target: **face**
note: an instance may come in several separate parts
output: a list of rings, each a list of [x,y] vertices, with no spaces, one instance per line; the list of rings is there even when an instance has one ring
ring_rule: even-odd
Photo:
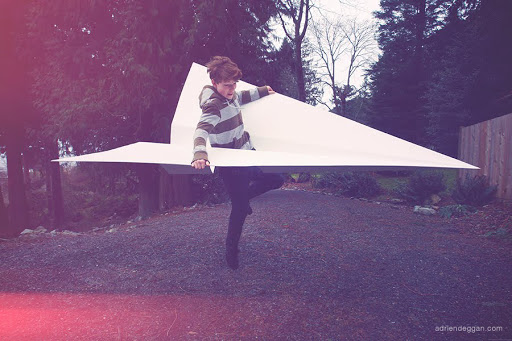
[[[236,89],[237,81],[233,80],[223,81],[218,83],[216,82],[212,79],[212,83],[213,85],[220,94],[224,97],[228,99],[233,99],[234,95]]]

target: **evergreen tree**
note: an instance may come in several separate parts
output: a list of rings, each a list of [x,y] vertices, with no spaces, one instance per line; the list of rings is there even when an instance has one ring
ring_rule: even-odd
[[[271,47],[266,39],[269,32],[268,22],[275,8],[270,1],[244,2],[229,0],[217,0],[214,6],[204,1],[125,0],[72,2],[57,0],[50,2],[33,2],[29,16],[31,41],[38,66],[34,73],[35,104],[42,116],[43,134],[49,142],[58,140],[78,154],[100,151],[139,141],[169,142],[170,126],[182,86],[192,61],[204,62],[217,53],[228,55],[238,62],[244,71],[244,79],[263,85],[270,74],[265,72]],[[190,202],[190,192],[187,188],[188,177],[176,176],[170,181],[161,181],[157,167],[144,165],[136,168],[139,175],[140,189],[139,214],[145,216],[158,209],[162,199],[162,183],[171,183],[174,191],[169,196],[174,203],[183,204]]]
[[[269,83],[277,92],[299,100],[299,96],[297,75],[294,71],[296,68],[296,61],[293,55],[293,45],[288,39],[284,39],[279,49],[271,57],[271,62],[268,66],[268,70],[272,75]],[[313,105],[317,103],[321,97],[321,93],[319,81],[313,67],[313,63],[310,56],[312,55],[311,48],[307,40],[305,40],[303,46],[304,56],[302,60],[302,66],[305,85],[305,102]]]
[[[34,125],[34,111],[31,104],[30,89],[30,83],[28,73],[31,67],[30,60],[20,57],[18,41],[26,35],[24,15],[27,10],[27,3],[23,1],[8,0],[1,3],[0,10],[0,118],[0,145],[4,147],[7,155],[9,208],[8,206],[9,226],[2,226],[0,234],[4,236],[14,236],[23,230],[28,225],[28,209],[22,163],[22,156],[26,143],[26,127]]]
[[[439,18],[439,1],[431,0],[381,0],[381,11],[377,12],[376,16],[380,21],[378,43],[383,52],[378,62],[374,64],[371,70],[372,90],[373,99],[371,124],[376,127],[391,134],[413,142],[423,142],[425,119],[424,97],[426,76],[425,63],[425,51],[427,47],[428,39],[437,27]]]
[[[512,29],[512,3],[508,1],[490,1],[486,2],[470,1],[457,1],[449,9],[445,26],[437,32],[433,40],[430,62],[431,78],[427,84],[426,99],[429,138],[436,149],[454,156],[457,155],[458,134],[460,126],[466,126],[512,112],[512,63],[512,47],[504,42],[510,40]]]
[[[372,107],[371,124],[393,134],[455,156],[457,152],[459,126],[474,124],[512,111],[511,79],[512,75],[512,47],[504,41],[510,41],[512,2],[504,0],[489,1],[469,0],[424,1],[416,0],[400,1],[382,0],[382,10],[376,14],[381,21],[379,41],[383,54],[371,70]]]
[[[428,57],[429,73],[430,78],[427,83],[425,96],[426,100],[426,114],[427,122],[426,131],[430,144],[434,149],[453,156],[457,154],[458,133],[459,127],[470,121],[468,108],[464,104],[468,100],[471,84],[474,84],[477,73],[472,41],[475,37],[474,28],[457,15],[460,10],[461,3],[448,7],[448,14],[445,26],[432,37],[431,47],[427,53]]]
[[[188,31],[185,48],[190,60],[204,64],[209,61],[211,57],[218,55],[226,55],[236,62],[243,72],[243,80],[263,86],[273,75],[267,71],[269,59],[273,51],[273,47],[268,38],[270,34],[269,19],[277,14],[276,8],[272,0],[252,1],[226,0],[216,0],[214,3],[200,0],[192,0],[191,5],[191,27]]]

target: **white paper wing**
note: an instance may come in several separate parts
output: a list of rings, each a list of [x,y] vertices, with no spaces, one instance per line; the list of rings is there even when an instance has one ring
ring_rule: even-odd
[[[245,130],[249,132],[256,151],[225,149],[207,147],[211,166],[258,166],[267,172],[287,172],[336,169],[342,168],[354,170],[383,169],[391,169],[417,167],[428,168],[457,168],[476,169],[478,168],[458,160],[376,130],[351,120],[279,94],[274,94],[248,104],[242,107]],[[194,63],[191,68],[182,92],[171,127],[171,144],[145,143],[137,143],[108,151],[75,157],[59,159],[59,162],[73,161],[82,162],[127,162],[161,164],[171,173],[198,173],[191,166],[194,130],[201,115],[198,96],[203,86],[210,83],[205,67]],[[249,89],[254,86],[244,82],[240,82],[237,90]]]

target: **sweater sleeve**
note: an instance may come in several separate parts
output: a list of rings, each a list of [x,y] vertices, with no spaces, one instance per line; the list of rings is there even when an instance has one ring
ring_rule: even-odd
[[[219,105],[218,101],[210,100],[202,106],[202,114],[196,128],[193,139],[194,145],[193,152],[194,154],[192,162],[196,161],[201,159],[208,160],[208,155],[206,151],[206,141],[210,133],[218,123],[220,121],[221,117]]]
[[[241,91],[237,92],[237,97],[238,95],[240,105],[242,105],[256,100],[268,95],[269,94],[267,86],[261,86],[263,87],[258,87],[248,90]]]

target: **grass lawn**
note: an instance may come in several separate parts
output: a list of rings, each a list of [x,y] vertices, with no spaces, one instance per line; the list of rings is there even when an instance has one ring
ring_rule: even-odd
[[[392,194],[394,190],[398,189],[401,186],[407,184],[409,177],[408,175],[398,173],[398,175],[383,175],[377,173],[376,178],[378,183],[387,193]],[[442,169],[437,171],[443,173],[444,180],[446,187],[445,194],[451,194],[455,188],[457,181],[457,170],[453,169]]]

